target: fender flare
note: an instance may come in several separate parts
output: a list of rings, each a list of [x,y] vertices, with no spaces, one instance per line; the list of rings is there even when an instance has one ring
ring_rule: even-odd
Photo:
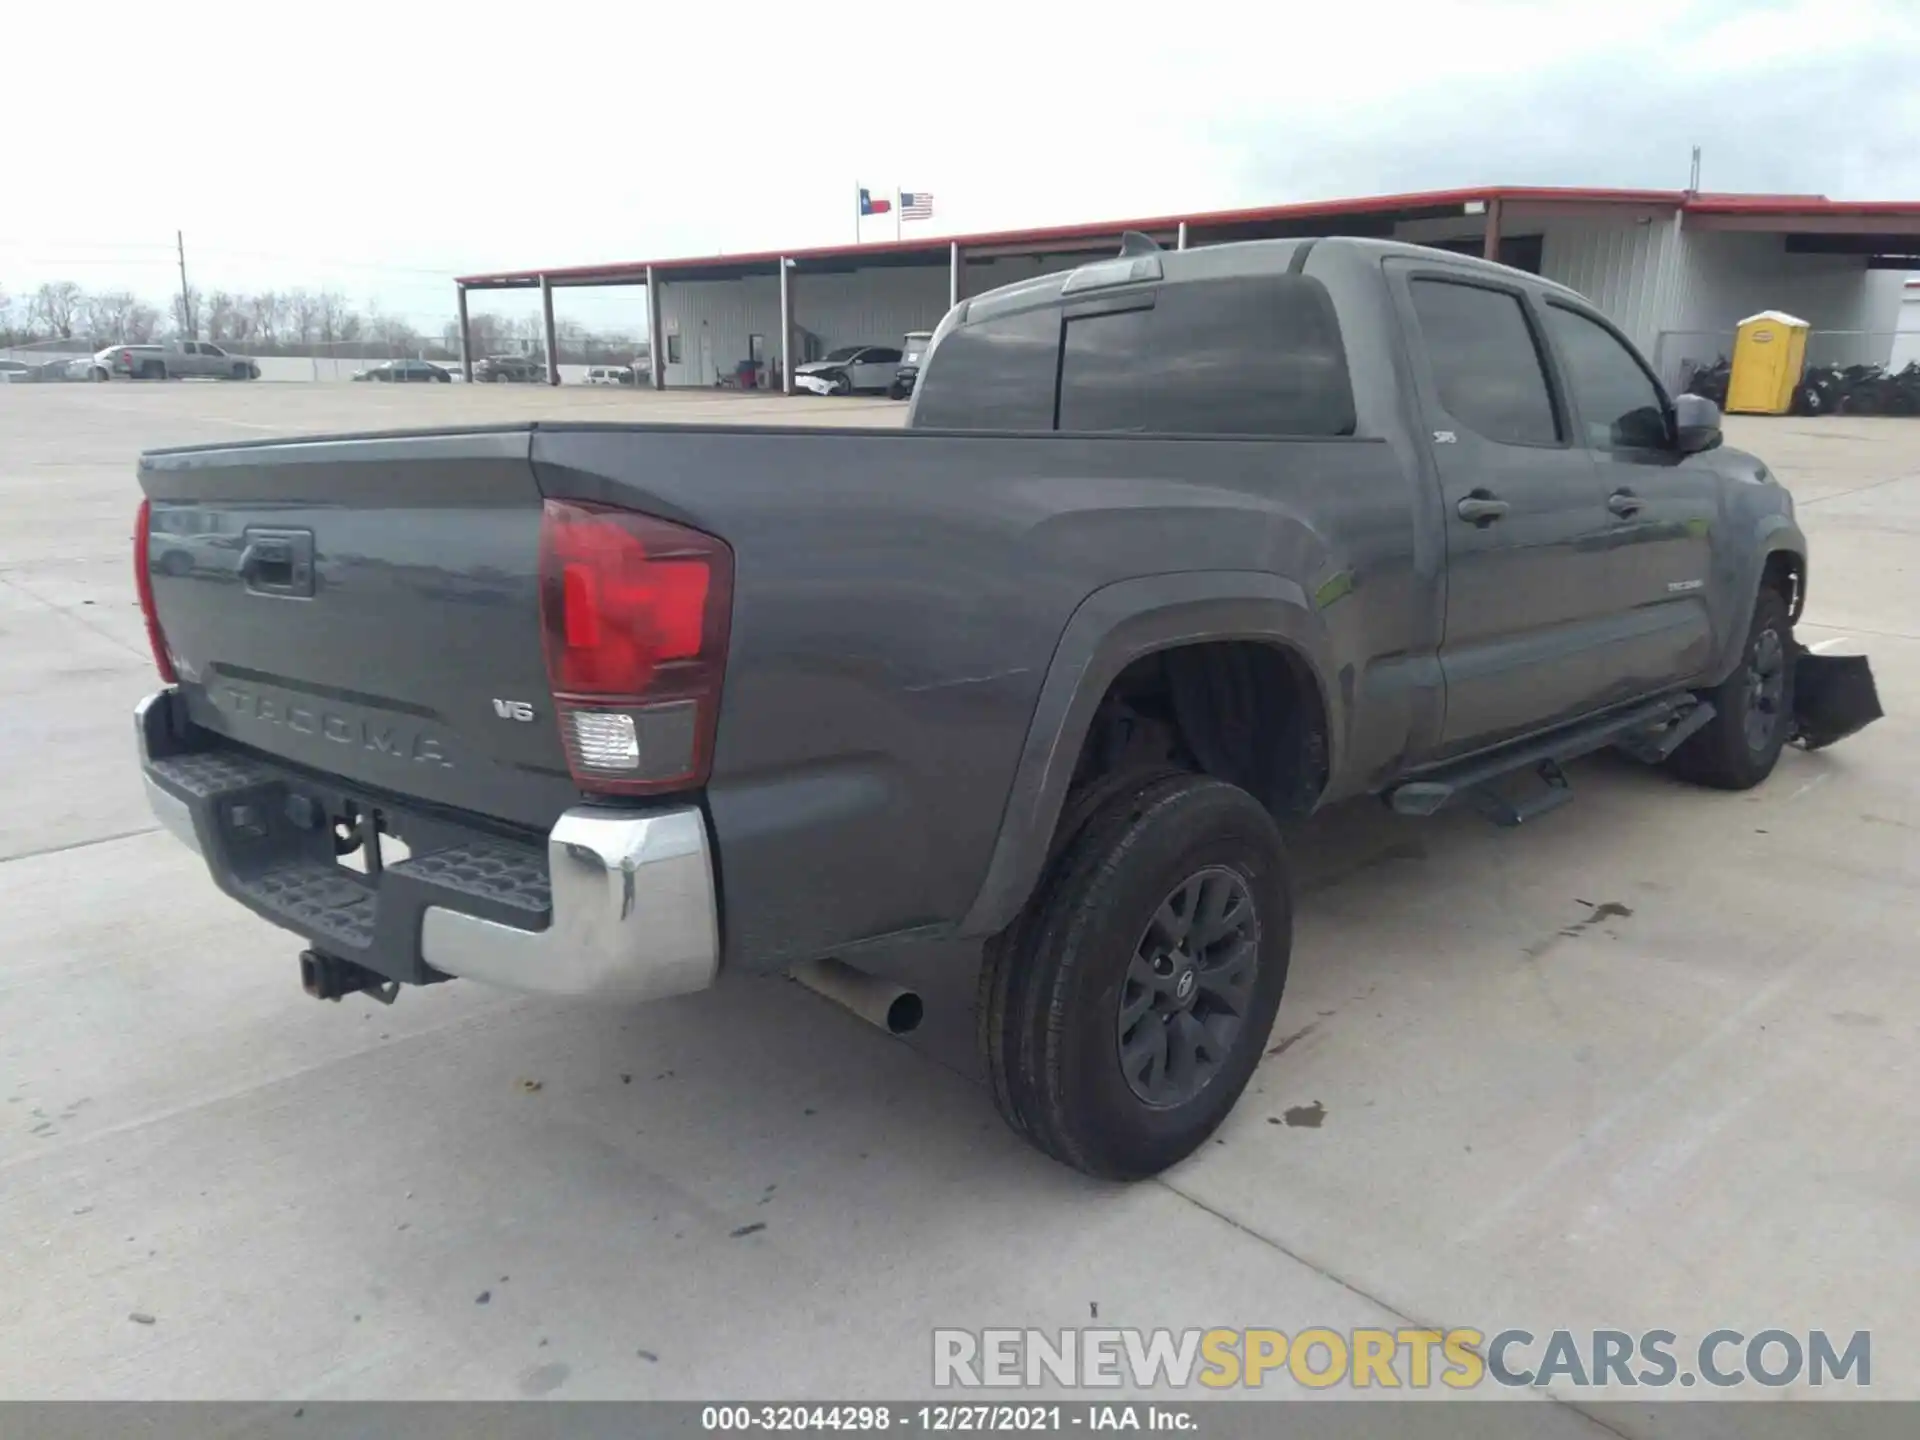
[[[1075,609],[1060,637],[1039,694],[1015,771],[985,877],[958,930],[966,938],[995,934],[1011,922],[1028,899],[1044,865],[1072,776],[1097,708],[1109,685],[1130,663],[1145,655],[1191,643],[1248,639],[1290,649],[1311,671],[1327,717],[1330,770],[1337,774],[1344,721],[1326,628],[1298,582],[1262,571],[1172,572],[1118,582],[1094,591]]]
[[[1727,580],[1729,612],[1721,651],[1711,677],[1713,683],[1721,683],[1737,666],[1743,649],[1762,578],[1772,557],[1783,553],[1795,559],[1801,582],[1789,621],[1797,621],[1804,607],[1808,572],[1807,542],[1803,533],[1790,515],[1772,514],[1761,517],[1753,528],[1751,542],[1736,553],[1734,571]]]

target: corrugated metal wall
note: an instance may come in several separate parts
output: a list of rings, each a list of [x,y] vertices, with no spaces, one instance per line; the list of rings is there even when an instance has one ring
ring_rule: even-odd
[[[1542,275],[1581,293],[1608,315],[1638,346],[1650,355],[1659,332],[1666,327],[1666,292],[1671,282],[1667,271],[1674,253],[1674,230],[1670,214],[1618,219],[1551,219],[1543,225]]]
[[[1815,359],[1887,361],[1892,352],[1905,276],[1895,271],[1867,271],[1859,258],[1786,254],[1780,235],[1676,229],[1672,214],[1647,213],[1514,222],[1514,234],[1537,229],[1543,235],[1542,274],[1590,297],[1643,349],[1671,385],[1689,360],[1710,360],[1725,350],[1736,321],[1762,309],[1783,309],[1807,319],[1817,332],[1859,332],[1860,338],[1817,345]],[[794,323],[817,338],[822,350],[845,345],[896,343],[906,331],[933,329],[947,309],[949,277],[945,264],[793,276]],[[679,359],[665,365],[669,385],[707,385],[749,355],[749,335],[765,335],[767,355],[778,353],[778,279],[771,274],[734,281],[663,282],[662,323],[669,357],[677,334]],[[1034,275],[1072,269],[1083,257],[1007,257],[967,263],[962,294],[969,297]],[[1482,223],[1476,219],[1454,223],[1467,230]]]
[[[779,293],[777,277],[770,274],[729,281],[662,282],[660,298],[666,385],[711,386],[717,375],[748,358],[750,334],[764,335],[768,357],[777,353],[779,341]]]
[[[1901,287],[1903,293],[1895,302],[1898,308],[1898,330],[1889,363],[1897,367],[1912,363],[1920,363],[1920,277],[1904,274],[1897,276],[1904,283]]]
[[[1898,272],[1868,270],[1860,257],[1788,254],[1781,234],[1693,230],[1683,232],[1672,305],[1654,350],[1664,379],[1677,384],[1688,361],[1710,361],[1730,352],[1734,328],[1740,320],[1764,310],[1780,310],[1806,320],[1813,329],[1809,347],[1810,363],[1886,363],[1892,354],[1903,276]]]

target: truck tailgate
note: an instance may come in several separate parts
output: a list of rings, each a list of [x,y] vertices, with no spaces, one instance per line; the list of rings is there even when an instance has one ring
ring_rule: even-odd
[[[538,567],[542,499],[529,459],[529,433],[522,429],[277,443],[143,456],[139,479],[151,505],[148,556],[157,614],[194,722],[257,750],[364,786],[544,830],[577,795],[551,712],[539,614]]]

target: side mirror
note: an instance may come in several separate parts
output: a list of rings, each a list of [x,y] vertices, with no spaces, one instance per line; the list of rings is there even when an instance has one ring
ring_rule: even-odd
[[[1682,394],[1674,400],[1675,446],[1682,455],[1700,453],[1719,446],[1723,442],[1721,409],[1714,401],[1695,394]]]

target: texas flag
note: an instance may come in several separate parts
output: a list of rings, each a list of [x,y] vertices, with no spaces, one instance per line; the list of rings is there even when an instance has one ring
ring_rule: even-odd
[[[892,209],[892,203],[889,199],[873,197],[867,188],[861,187],[858,192],[859,215],[863,217],[874,215],[890,213]]]

